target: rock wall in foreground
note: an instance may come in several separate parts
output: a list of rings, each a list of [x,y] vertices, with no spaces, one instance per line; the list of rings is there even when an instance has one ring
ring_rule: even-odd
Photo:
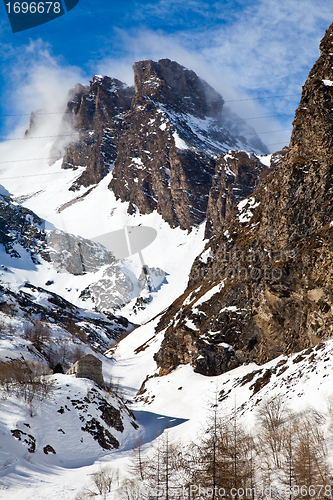
[[[216,375],[246,362],[263,363],[282,354],[288,354],[312,345],[333,335],[333,85],[333,24],[328,30],[320,45],[321,54],[311,71],[303,89],[300,104],[297,110],[289,149],[285,156],[269,173],[258,189],[232,209],[216,237],[211,240],[193,265],[187,289],[184,294],[175,301],[161,318],[158,329],[166,331],[164,341],[155,357],[162,375],[182,363],[191,363],[198,372],[208,375]]]

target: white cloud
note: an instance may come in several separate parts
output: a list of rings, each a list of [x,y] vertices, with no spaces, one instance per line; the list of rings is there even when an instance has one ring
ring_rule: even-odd
[[[47,122],[53,130],[58,126],[66,105],[68,91],[77,83],[86,80],[82,71],[78,68],[64,64],[62,60],[53,56],[50,47],[40,39],[15,49],[15,60],[11,54],[12,61],[10,71],[6,73],[6,109],[10,115],[22,115],[20,116],[7,117],[7,129],[11,135],[22,135],[22,131],[26,129],[29,123],[29,116],[32,111],[42,110],[46,113],[51,113],[47,117]],[[16,129],[13,133],[13,125]]]

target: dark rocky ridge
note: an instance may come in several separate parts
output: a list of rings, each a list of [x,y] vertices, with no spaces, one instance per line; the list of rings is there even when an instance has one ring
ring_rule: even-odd
[[[215,173],[209,194],[206,218],[205,238],[210,238],[216,235],[226,217],[231,211],[235,204],[251,194],[258,187],[259,187],[268,174],[270,168],[274,167],[284,157],[288,150],[286,146],[284,149],[275,153],[270,156],[270,167],[266,166],[256,154],[243,151],[230,151],[226,154],[219,157],[216,163]]]
[[[109,187],[118,199],[129,203],[129,213],[138,212],[145,214],[157,210],[172,227],[179,226],[188,230],[205,220],[208,198],[215,170],[217,156],[231,149],[247,148],[251,150],[252,146],[265,153],[267,149],[249,126],[243,123],[239,134],[235,128],[231,134],[223,121],[223,98],[193,72],[173,61],[163,59],[157,62],[141,61],[134,64],[135,91],[116,80],[105,77],[95,77],[89,87],[78,86],[72,91],[61,129],[65,130],[69,125],[80,137],[67,145],[57,139],[51,156],[60,157],[65,149],[63,168],[87,167],[71,188],[76,189],[96,184],[113,168],[113,176]]]
[[[103,352],[109,347],[110,342],[118,338],[125,333],[131,325],[128,320],[122,317],[109,314],[107,316],[97,315],[93,316],[89,313],[75,306],[58,295],[29,283],[25,283],[19,291],[14,291],[6,285],[0,283],[0,311],[10,316],[20,316],[28,321],[37,320],[58,325],[68,331],[74,338],[77,337],[92,345],[96,349]]]
[[[321,54],[311,71],[303,89],[300,104],[297,110],[289,149],[284,158],[270,170],[266,178],[254,193],[232,210],[219,231],[193,265],[187,289],[170,307],[160,320],[158,330],[166,330],[164,341],[155,357],[162,375],[181,363],[191,363],[198,372],[208,375],[216,375],[251,360],[261,364],[280,355],[297,351],[331,337],[333,333],[333,291],[332,287],[333,269],[333,141],[333,24],[328,30],[320,45]]]

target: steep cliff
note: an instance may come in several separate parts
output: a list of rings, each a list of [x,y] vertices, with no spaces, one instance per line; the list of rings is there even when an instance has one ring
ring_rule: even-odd
[[[235,204],[252,193],[254,189],[258,186],[268,172],[268,167],[264,165],[255,153],[247,153],[243,151],[230,151],[218,159],[209,195],[207,210],[207,216],[205,236],[209,238],[217,233],[222,223]]]
[[[299,350],[331,337],[333,333],[333,291],[332,287],[333,269],[333,105],[333,24],[328,30],[320,45],[321,55],[311,71],[303,89],[300,104],[297,110],[289,150],[281,161],[271,168],[266,178],[252,195],[238,203],[228,215],[216,237],[211,240],[193,265],[187,290],[169,309],[160,320],[158,330],[166,330],[164,341],[155,357],[163,375],[181,363],[191,363],[198,372],[208,375],[219,374],[249,360],[262,363],[277,356]]]

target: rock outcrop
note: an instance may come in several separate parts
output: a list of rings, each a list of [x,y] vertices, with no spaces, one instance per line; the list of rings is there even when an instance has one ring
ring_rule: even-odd
[[[246,362],[263,363],[282,354],[288,354],[325,340],[333,335],[333,148],[333,24],[321,42],[321,55],[311,71],[302,91],[301,101],[296,113],[290,145],[285,157],[272,167],[257,189],[233,208],[222,225],[216,237],[211,240],[193,265],[187,289],[182,297],[178,298],[161,318],[158,329],[166,331],[161,347],[155,357],[162,375],[181,363],[191,363],[198,372],[208,375],[216,375]]]
[[[0,244],[3,244],[6,252],[13,257],[21,258],[16,248],[17,244],[29,252],[33,261],[36,262],[36,255],[45,249],[45,243],[46,235],[44,229],[44,221],[30,210],[22,206],[7,196],[0,195]]]

